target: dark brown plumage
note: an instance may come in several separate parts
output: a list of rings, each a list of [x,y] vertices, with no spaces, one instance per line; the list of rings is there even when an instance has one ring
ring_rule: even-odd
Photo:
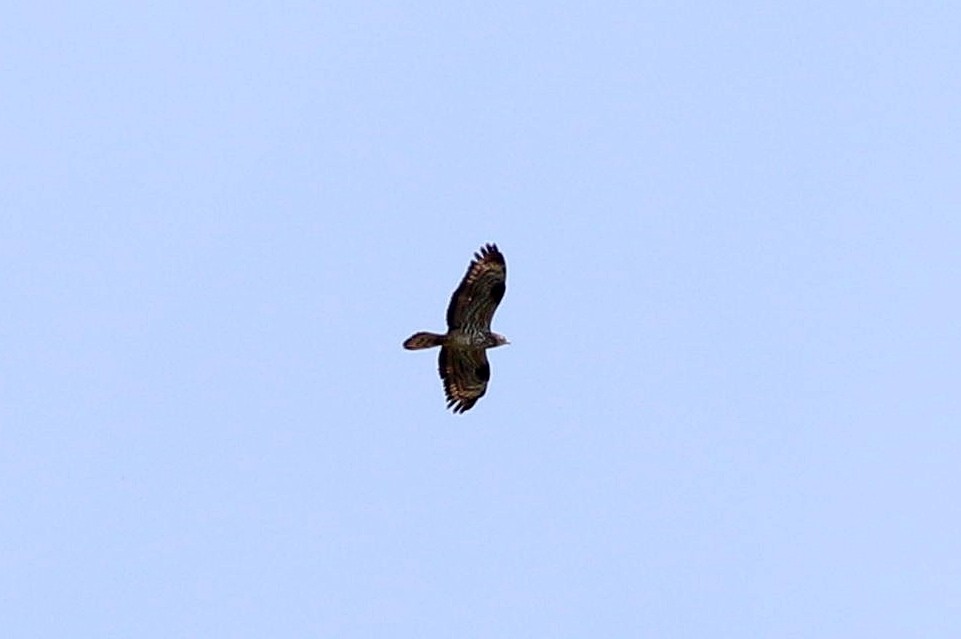
[[[490,376],[490,369],[485,350],[509,343],[505,337],[491,331],[490,325],[495,311],[506,290],[506,262],[495,244],[487,244],[476,253],[458,287],[453,293],[447,311],[448,333],[417,332],[402,344],[408,351],[441,346],[438,364],[439,373],[443,383],[448,406],[456,413],[466,412],[485,394]]]

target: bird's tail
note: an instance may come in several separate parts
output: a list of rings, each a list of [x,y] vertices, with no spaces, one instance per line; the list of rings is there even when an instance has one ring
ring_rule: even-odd
[[[417,332],[408,338],[403,344],[404,348],[410,350],[414,350],[431,348],[437,346],[442,346],[445,342],[447,336],[428,332]]]

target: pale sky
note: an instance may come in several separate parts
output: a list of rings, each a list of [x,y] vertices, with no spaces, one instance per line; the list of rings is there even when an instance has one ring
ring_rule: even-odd
[[[950,638],[961,637],[961,405],[959,397],[961,250],[961,9],[949,3],[811,2],[354,2],[319,3],[13,3],[0,24],[0,211],[0,617],[5,638],[387,637]],[[399,344],[413,331],[443,329],[446,304],[475,249],[496,241],[508,262],[507,292],[493,325],[513,342],[492,352],[488,395],[464,416],[446,412],[434,352],[405,352]]]

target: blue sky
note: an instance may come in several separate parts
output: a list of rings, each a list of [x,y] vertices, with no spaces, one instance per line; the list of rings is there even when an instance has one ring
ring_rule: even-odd
[[[961,10],[947,3],[825,2],[359,3],[14,3],[2,23],[0,301],[0,612],[6,637],[957,637],[961,631],[961,403],[958,392],[961,205]],[[508,259],[508,291],[493,325],[513,342],[493,352],[489,393],[465,416],[445,412],[434,352],[405,352],[399,343],[417,329],[442,329],[447,301],[475,249],[496,241]]]

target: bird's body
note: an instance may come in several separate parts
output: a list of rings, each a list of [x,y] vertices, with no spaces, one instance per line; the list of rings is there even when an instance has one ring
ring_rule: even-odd
[[[438,364],[439,372],[444,384],[447,406],[457,412],[469,410],[485,393],[490,376],[490,369],[485,350],[509,343],[505,337],[490,330],[493,315],[506,290],[506,263],[503,256],[494,244],[486,244],[475,256],[459,286],[452,295],[447,313],[448,330],[446,334],[419,332],[404,341],[404,346],[408,351],[441,346]]]
[[[489,331],[474,331],[458,329],[449,332],[447,336],[447,344],[452,347],[471,348],[480,348],[484,349],[499,346],[505,343],[499,340],[499,335]]]

